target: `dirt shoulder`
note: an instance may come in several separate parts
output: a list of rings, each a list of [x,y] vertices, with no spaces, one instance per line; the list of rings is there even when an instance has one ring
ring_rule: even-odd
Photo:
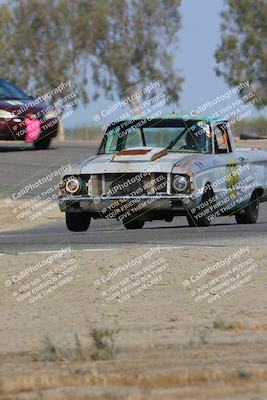
[[[46,201],[38,202],[31,199],[26,199],[19,201],[21,200],[12,201],[0,200],[0,232],[7,231],[11,231],[23,229],[27,229],[38,226],[57,220],[64,220],[64,214],[60,212],[59,207],[57,203],[52,201]]]
[[[60,257],[54,252],[37,254],[7,255],[1,257],[2,265],[0,280],[4,286],[0,307],[1,352],[0,399],[67,399],[226,399],[245,400],[253,398],[264,399],[267,393],[266,340],[267,323],[266,314],[266,247],[234,248],[185,248],[167,249],[140,247],[127,249],[123,252],[116,249],[104,252],[68,250],[67,242]]]

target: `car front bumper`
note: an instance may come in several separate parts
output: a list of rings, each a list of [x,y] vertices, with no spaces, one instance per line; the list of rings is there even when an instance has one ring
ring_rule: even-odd
[[[165,212],[171,212],[175,215],[185,215],[188,208],[193,207],[195,202],[190,195],[166,195],[135,196],[100,196],[92,197],[84,195],[85,196],[71,196],[73,197],[65,196],[59,197],[58,201],[60,210],[64,212],[71,209],[73,212],[86,211],[95,214],[102,214],[104,219],[106,213],[112,214],[115,209],[121,208],[122,212],[130,206],[139,208],[141,213],[151,212],[156,213]]]
[[[14,141],[25,140],[26,133],[25,124],[23,123],[23,119],[8,120],[0,119],[0,140]],[[56,136],[58,132],[59,123],[58,119],[54,118],[52,119],[48,119],[41,123],[41,137],[50,137],[52,138]]]

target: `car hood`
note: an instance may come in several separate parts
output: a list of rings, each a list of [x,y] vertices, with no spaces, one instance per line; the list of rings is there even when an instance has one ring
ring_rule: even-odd
[[[21,111],[19,114],[24,114],[28,112],[32,113],[36,113],[43,110],[44,108],[48,106],[44,103],[35,104],[36,99],[17,100],[9,99],[11,100],[6,99],[8,100],[0,100],[0,109],[5,110],[12,112]]]
[[[186,171],[189,161],[191,165],[194,159],[197,167],[198,162],[196,158],[206,155],[191,153],[182,153],[166,152],[165,148],[155,147],[151,148],[143,147],[120,151],[120,153],[110,154],[105,154],[88,158],[77,163],[72,168],[71,173],[76,174],[89,174],[112,173],[136,173],[149,171],[154,172],[172,172],[175,165],[175,170],[177,173],[180,168],[181,172]]]

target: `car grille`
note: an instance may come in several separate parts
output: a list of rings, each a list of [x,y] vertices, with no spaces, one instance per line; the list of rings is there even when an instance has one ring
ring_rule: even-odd
[[[91,194],[96,196],[97,195],[118,196],[136,196],[153,195],[167,192],[167,173],[137,173],[118,174],[96,174],[91,176]]]

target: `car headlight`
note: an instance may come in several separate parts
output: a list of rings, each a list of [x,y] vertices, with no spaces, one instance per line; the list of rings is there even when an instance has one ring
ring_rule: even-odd
[[[176,192],[180,193],[184,192],[188,189],[189,185],[189,179],[185,176],[179,175],[175,175],[173,179],[172,185]]]
[[[59,192],[59,196],[71,195],[77,195],[75,194],[83,195],[87,195],[88,193],[88,183],[90,179],[90,175],[81,175],[77,176],[73,175],[69,175],[62,177],[62,179],[58,185]]]
[[[45,118],[47,119],[51,119],[58,118],[58,113],[55,111],[49,111],[45,114]]]
[[[80,189],[81,185],[79,179],[75,177],[69,177],[66,181],[65,188],[66,192],[70,194],[74,194],[78,192]]]
[[[4,110],[0,110],[0,119],[9,119],[16,118],[16,115],[11,112]]]
[[[34,118],[38,118],[39,115],[37,114],[29,113],[25,116],[32,119]]]

